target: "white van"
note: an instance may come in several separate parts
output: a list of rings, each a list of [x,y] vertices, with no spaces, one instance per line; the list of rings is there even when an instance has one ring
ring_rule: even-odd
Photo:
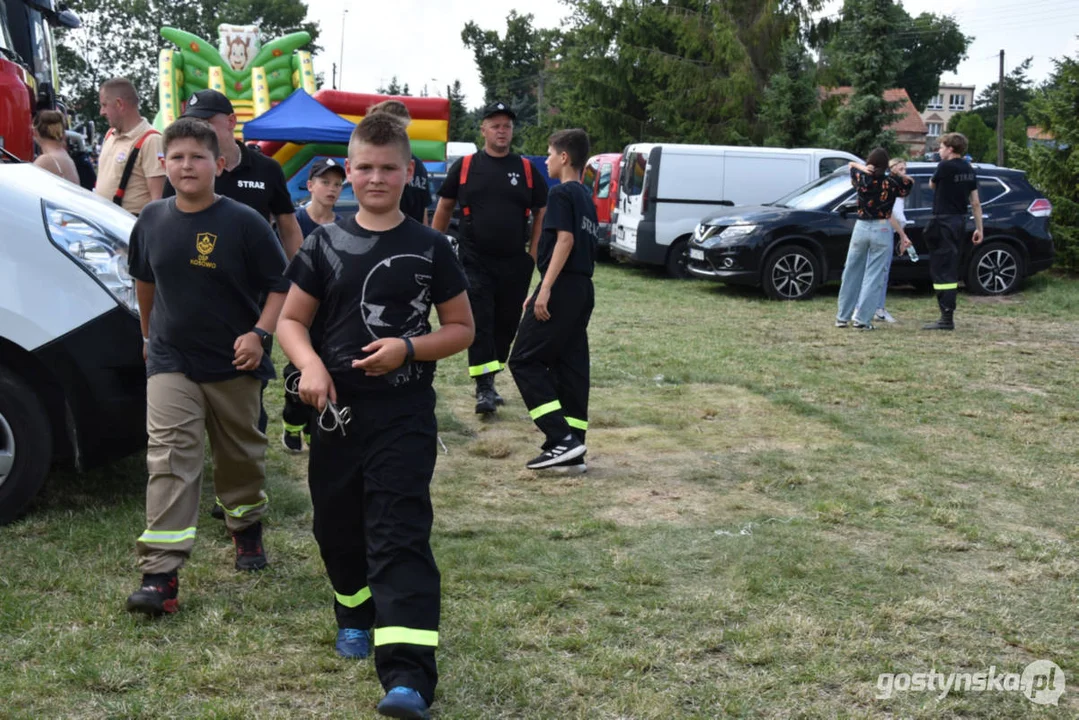
[[[663,265],[672,277],[689,277],[684,261],[687,242],[701,218],[724,206],[760,204],[773,201],[817,178],[827,175],[858,157],[845,152],[825,149],[792,149],[728,146],[638,143],[627,146],[623,153],[617,220],[610,250],[615,257],[643,264]]]
[[[0,439],[0,525],[15,519],[38,491],[55,461],[67,461],[80,469],[145,448],[146,372],[142,356],[142,339],[133,284],[127,273],[127,246],[135,217],[106,200],[27,163],[0,165]]]

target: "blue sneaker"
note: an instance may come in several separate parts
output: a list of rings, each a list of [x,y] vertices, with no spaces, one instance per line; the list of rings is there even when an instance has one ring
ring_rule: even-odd
[[[350,628],[339,629],[334,647],[339,656],[350,659],[365,659],[370,655],[371,636],[371,630],[366,630]]]
[[[396,718],[418,720],[429,720],[428,706],[421,696],[416,690],[401,686],[397,686],[390,689],[384,698],[377,707],[377,711],[384,716]]]

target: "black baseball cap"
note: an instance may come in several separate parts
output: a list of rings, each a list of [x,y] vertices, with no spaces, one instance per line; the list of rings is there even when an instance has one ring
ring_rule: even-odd
[[[209,89],[195,92],[188,101],[182,116],[207,119],[219,114],[229,115],[235,113],[232,104],[225,95],[215,90]]]
[[[340,161],[333,158],[323,158],[312,164],[309,174],[309,179],[314,179],[330,171],[336,171],[340,173],[343,178],[347,177],[343,165]]]
[[[511,120],[516,121],[516,115],[507,103],[499,102],[494,102],[486,107],[483,112],[482,119],[486,119],[493,116],[501,114],[507,115]]]

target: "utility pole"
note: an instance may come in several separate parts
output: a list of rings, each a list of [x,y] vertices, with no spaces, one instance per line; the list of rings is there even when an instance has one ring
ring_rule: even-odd
[[[332,65],[332,88],[336,90],[337,88],[337,83],[336,79],[337,73],[337,64],[335,61]]]
[[[538,78],[537,99],[537,121],[538,123],[543,116],[544,94],[544,88],[545,74],[541,71]]]
[[[996,162],[998,166],[1004,166],[1004,82],[1005,78],[1004,73],[1004,50],[1001,48],[999,58],[998,101],[997,124],[997,157]]]
[[[342,16],[341,39],[339,63],[340,67],[340,81],[341,87],[343,90],[343,54],[344,50],[346,29],[345,26],[345,22],[348,10],[347,3],[346,6],[343,10]]]

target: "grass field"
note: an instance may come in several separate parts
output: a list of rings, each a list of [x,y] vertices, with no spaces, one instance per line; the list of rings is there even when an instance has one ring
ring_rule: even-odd
[[[918,332],[936,313],[932,296],[897,289],[889,306],[901,323],[869,333],[834,329],[836,287],[805,303],[773,304],[754,292],[700,282],[673,282],[641,270],[604,264],[597,270],[597,306],[591,328],[593,383],[587,476],[549,478],[522,469],[540,441],[508,376],[498,382],[509,403],[492,422],[477,420],[461,357],[441,364],[439,418],[445,446],[434,480],[435,552],[444,576],[438,719],[855,718],[1073,718],[1079,714],[1079,364],[1079,282],[1042,275],[1013,297],[984,300],[961,295],[955,334]],[[122,602],[137,584],[133,543],[143,527],[143,458],[81,476],[55,474],[31,515],[0,531],[0,718],[214,718],[371,717],[382,693],[371,663],[339,660],[333,653],[332,594],[312,537],[304,458],[287,456],[272,442],[266,544],[273,566],[261,575],[236,574],[232,546],[220,523],[209,518],[211,494],[206,487],[196,552],[181,574],[181,613],[155,622],[127,615]],[[1018,673],[1039,658],[1057,663],[1071,684],[1056,706],[1035,705],[1018,692],[899,692],[878,700],[880,673]],[[280,411],[280,383],[266,393],[272,413]]]

